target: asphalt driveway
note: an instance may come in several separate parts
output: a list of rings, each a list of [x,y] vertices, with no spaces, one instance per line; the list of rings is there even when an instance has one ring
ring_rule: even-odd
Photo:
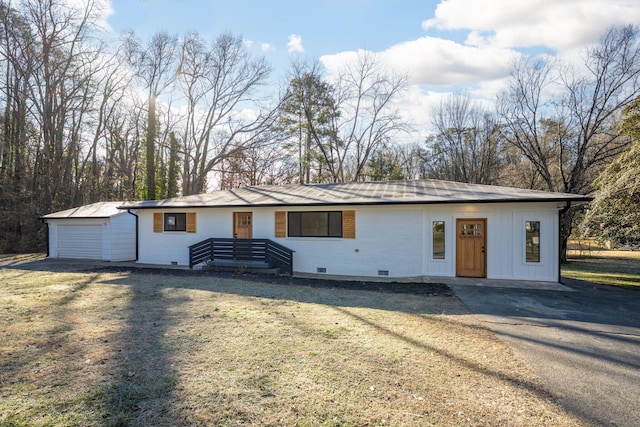
[[[565,408],[589,424],[616,426],[639,426],[640,420],[640,292],[631,291],[567,279],[560,285],[547,289],[489,286],[478,286],[471,284],[449,284],[456,296],[502,339],[539,375],[545,386]]]

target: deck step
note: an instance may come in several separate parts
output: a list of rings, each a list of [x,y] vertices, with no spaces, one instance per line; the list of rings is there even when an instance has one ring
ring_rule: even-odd
[[[266,268],[271,268],[270,264],[263,261],[257,260],[210,260],[206,263],[211,267],[222,267],[245,268],[259,268],[257,269]]]

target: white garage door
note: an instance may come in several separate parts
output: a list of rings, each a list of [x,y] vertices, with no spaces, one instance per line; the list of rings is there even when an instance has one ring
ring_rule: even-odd
[[[63,258],[93,259],[98,260],[102,259],[102,225],[62,225],[58,227],[58,257]]]

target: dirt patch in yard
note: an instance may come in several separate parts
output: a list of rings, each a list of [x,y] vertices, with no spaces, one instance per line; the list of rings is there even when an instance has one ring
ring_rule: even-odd
[[[176,271],[105,269],[80,272],[58,272],[0,268],[0,421],[4,425],[405,425],[581,425],[550,398],[531,371],[453,296],[445,285],[345,282]]]

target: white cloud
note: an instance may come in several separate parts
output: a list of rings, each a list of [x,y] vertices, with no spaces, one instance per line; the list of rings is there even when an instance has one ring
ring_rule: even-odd
[[[402,74],[408,74],[410,84],[444,86],[455,85],[486,80],[493,80],[504,76],[508,71],[513,61],[520,55],[512,50],[488,46],[484,47],[465,46],[450,40],[431,37],[424,37],[419,39],[399,44],[377,54],[378,58],[387,66]],[[358,52],[342,52],[337,54],[322,56],[320,60],[330,73],[334,73],[356,58]]]
[[[452,85],[499,78],[507,73],[513,61],[519,54],[513,50],[491,47],[475,47],[461,45],[450,40],[430,37],[424,37],[419,39],[394,46],[381,54],[387,63],[401,72],[408,71],[410,82],[417,84],[434,85]]]
[[[262,43],[261,46],[261,50],[264,52],[275,51],[276,49],[271,44],[267,43]]]
[[[444,0],[437,6],[434,18],[424,21],[422,25],[425,30],[433,28],[447,30],[470,30],[466,43],[470,45],[479,46],[489,44],[503,48],[545,46],[556,49],[571,48],[598,40],[604,31],[611,26],[640,22],[640,11],[635,0],[530,0],[524,1],[502,0]]]
[[[470,96],[481,99],[488,104],[494,103],[496,94],[503,89],[513,61],[521,54],[513,50],[487,46],[479,47],[462,45],[450,40],[431,37],[425,37],[396,45],[382,52],[375,53],[377,59],[385,66],[409,77],[409,87],[395,99],[394,104],[403,118],[415,129],[411,134],[400,138],[405,142],[422,142],[431,130],[431,119],[433,108],[439,104],[442,98],[451,93],[467,92]],[[356,59],[362,52],[348,51],[332,55],[321,56],[320,60],[326,69],[329,79]]]
[[[429,35],[421,38],[400,43],[376,54],[385,64],[399,72],[408,74],[410,84],[451,87],[473,84],[473,93],[488,99],[502,87],[514,61],[525,54],[520,48],[539,46],[557,49],[555,56],[561,57],[570,63],[579,65],[585,45],[597,41],[610,26],[640,21],[640,9],[635,0],[532,0],[518,2],[511,0],[443,0],[437,6],[434,18],[423,22],[423,29],[468,31],[464,43]],[[357,56],[357,52],[349,51],[323,56],[319,59],[331,74],[342,68]]]
[[[243,39],[242,42],[243,45],[247,48],[251,48],[254,42],[251,40],[247,39]]]
[[[410,124],[413,131],[408,135],[399,139],[403,142],[422,142],[431,133],[432,129],[431,119],[433,108],[450,92],[438,92],[425,90],[417,85],[412,85],[403,92],[399,97],[395,99],[394,105],[403,119]]]
[[[477,86],[469,88],[467,92],[472,98],[479,99],[485,101],[489,103],[494,103],[498,94],[499,93],[506,88],[509,80],[509,77],[506,76],[498,79],[479,82]]]
[[[494,104],[497,94],[506,87],[514,60],[527,55],[541,55],[583,68],[584,48],[599,39],[610,26],[640,22],[640,8],[636,0],[528,0],[524,1],[502,0],[442,0],[435,11],[434,18],[423,22],[424,30],[452,30],[458,41],[442,38],[450,35],[440,32],[430,32],[427,36],[394,45],[385,50],[373,53],[382,64],[409,76],[409,88],[393,102],[404,118],[413,125],[415,132],[408,138],[414,141],[423,139],[432,127],[430,122],[433,108],[449,93],[465,93],[488,108]],[[361,52],[346,51],[319,57],[330,78],[356,59]]]
[[[287,45],[288,51],[289,53],[293,53],[295,52],[300,53],[304,52],[304,48],[302,44],[302,37],[296,34],[291,34],[289,37]]]

